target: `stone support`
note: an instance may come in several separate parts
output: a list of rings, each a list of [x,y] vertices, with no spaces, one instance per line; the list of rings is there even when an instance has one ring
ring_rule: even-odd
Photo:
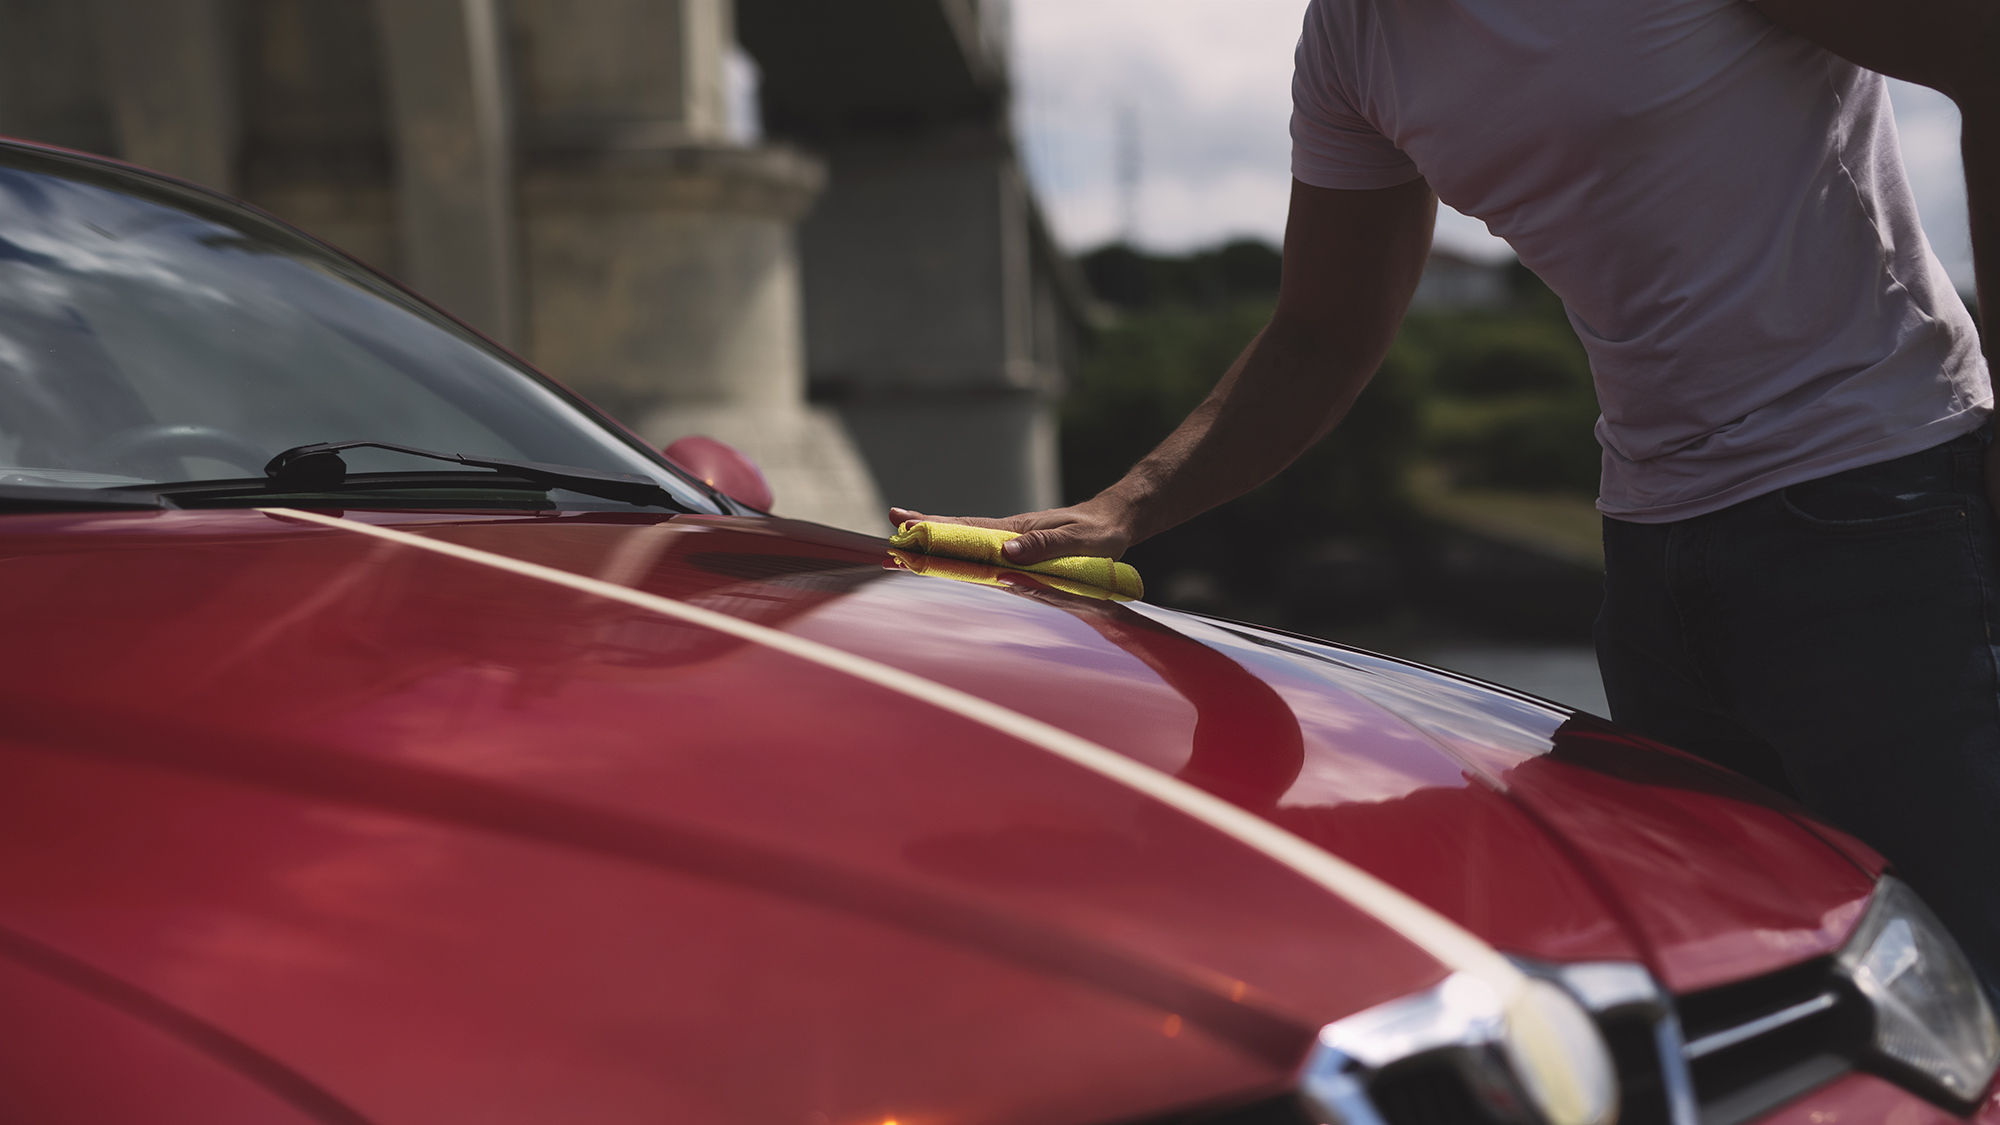
[[[122,157],[247,197],[382,268],[565,380],[660,445],[699,431],[743,447],[772,478],[779,511],[866,530],[887,530],[874,480],[898,503],[940,511],[1001,513],[1056,503],[1054,406],[1088,300],[1040,223],[1011,141],[1003,0],[0,0],[0,130]],[[733,144],[725,63],[739,35],[761,66],[761,132],[785,143],[760,148]]]
[[[587,160],[572,151],[540,162],[523,180],[535,357],[606,408],[631,421],[669,404],[732,404],[761,410],[798,405],[804,396],[797,264],[791,227],[822,185],[822,166],[789,150],[680,146],[651,152],[626,150]]]
[[[728,0],[598,0],[586,6],[551,0],[515,0],[524,145],[520,203],[529,305],[529,351],[538,364],[661,445],[700,432],[743,448],[771,479],[779,512],[872,532],[886,530],[886,519],[864,464],[836,415],[806,406],[795,224],[823,186],[823,165],[792,150],[729,144],[723,60],[733,39]]]
[[[90,9],[79,3],[50,4],[45,0],[0,0],[0,135],[27,138],[81,150],[108,153],[117,151],[112,122],[101,94]]]
[[[687,143],[720,143],[727,135],[727,105],[724,61],[733,36],[730,0],[590,0],[589,4],[557,0],[515,0],[512,6],[525,51],[522,91],[528,145],[541,152],[653,149]]]
[[[399,255],[402,278],[432,300],[504,344],[516,342],[519,299],[516,268],[513,134],[508,94],[510,83],[497,0],[376,0],[376,14],[381,36],[395,157]]]
[[[235,192],[239,128],[235,57],[224,0],[87,0],[92,18],[99,79],[113,124],[118,151],[124,159],[227,192]]]
[[[1005,0],[852,0],[840,4],[771,0],[736,0],[741,37],[766,77],[761,93],[766,134],[800,144],[828,160],[830,189],[800,227],[810,398],[835,408],[855,435],[886,498],[900,505],[944,513],[996,515],[1050,506],[1059,499],[1054,410],[1088,304],[1086,292],[1040,221],[1011,140]]]
[[[902,506],[955,514],[1004,514],[1050,507],[1059,501],[1053,407],[1065,364],[1063,308],[1051,293],[1048,263],[1038,263],[1032,205],[1010,150],[983,130],[965,129],[914,142],[858,141],[832,148],[832,188],[801,229],[813,397],[835,405],[855,435],[887,500]]]
[[[406,277],[399,237],[396,174],[381,33],[374,0],[238,0],[243,123],[240,191],[246,199],[306,229],[393,276]]]

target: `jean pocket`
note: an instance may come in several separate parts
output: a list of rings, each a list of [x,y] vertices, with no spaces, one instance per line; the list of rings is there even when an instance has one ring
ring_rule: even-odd
[[[1778,493],[1782,506],[1793,519],[1813,529],[1841,532],[1883,532],[1959,522],[1967,517],[1969,498],[1946,481],[1840,475],[1790,486]]]

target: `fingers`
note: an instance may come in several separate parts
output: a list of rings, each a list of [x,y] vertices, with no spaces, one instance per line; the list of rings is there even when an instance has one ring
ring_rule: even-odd
[[[1026,531],[1003,545],[1002,552],[1009,562],[1018,565],[1026,565],[1054,558],[1077,556],[1116,558],[1122,553],[1125,544],[1110,539],[1088,524],[1073,523],[1058,527]]]
[[[1058,509],[998,518],[929,515],[912,509],[892,507],[889,514],[897,526],[914,521],[954,524],[1016,532],[1018,536],[1003,545],[1002,550],[1007,562],[1016,565],[1027,565],[1058,557],[1075,556],[1118,558],[1130,544],[1128,539],[1117,534],[1103,521],[1083,518],[1077,509]]]
[[[1061,557],[1064,552],[1050,549],[1049,541],[1058,534],[1053,531],[1027,531],[1002,545],[1002,553],[1012,564],[1023,565],[1044,561],[1050,558]]]

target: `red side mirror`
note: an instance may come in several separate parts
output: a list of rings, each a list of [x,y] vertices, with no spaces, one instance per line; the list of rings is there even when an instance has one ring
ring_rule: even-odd
[[[680,438],[663,449],[666,457],[696,477],[730,497],[754,509],[769,512],[774,503],[772,489],[762,472],[748,456],[734,447],[715,439],[697,435]]]

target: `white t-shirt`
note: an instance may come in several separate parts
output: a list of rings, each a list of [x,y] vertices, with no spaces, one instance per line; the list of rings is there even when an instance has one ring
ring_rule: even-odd
[[[1657,523],[1701,514],[1805,480],[1921,450],[1978,427],[1993,402],[1971,320],[1923,235],[1904,174],[1884,80],[1773,24],[1747,0],[1312,0],[1295,60],[1292,172],[1306,185],[1373,190],[1424,176],[1447,204],[1482,220],[1561,296],[1589,355],[1603,415],[1595,431],[1604,451],[1600,510],[1621,519]]]

